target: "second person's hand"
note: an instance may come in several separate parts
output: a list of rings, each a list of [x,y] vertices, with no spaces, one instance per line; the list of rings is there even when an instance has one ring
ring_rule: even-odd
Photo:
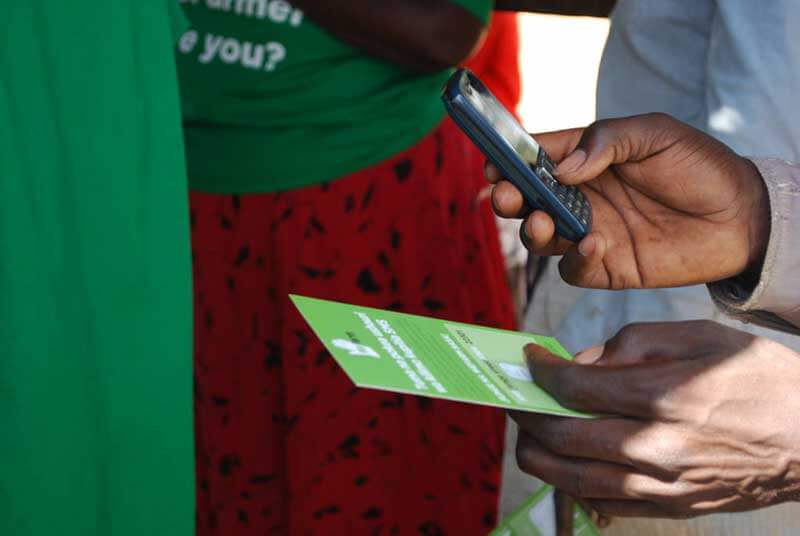
[[[800,401],[796,387],[800,377],[800,354],[777,343],[708,321],[628,325],[603,346],[592,348],[567,361],[538,346],[529,345],[525,351],[534,381],[564,406],[603,416],[597,419],[580,419],[516,412],[511,414],[521,428],[516,453],[520,468],[581,500],[603,515],[618,516],[685,518],[709,513],[746,511],[800,499]]]
[[[671,287],[716,281],[759,269],[769,237],[769,203],[767,190],[755,165],[715,139],[664,114],[649,114],[627,118],[599,121],[584,129],[575,129],[538,135],[536,139],[558,165],[557,176],[562,183],[580,186],[593,207],[593,231],[577,245],[556,236],[552,219],[543,210],[529,213],[518,190],[502,178],[495,166],[487,165],[487,178],[496,184],[493,193],[494,210],[502,217],[526,217],[521,234],[528,248],[538,255],[564,255],[560,265],[561,276],[569,283],[582,287],[615,289]]]

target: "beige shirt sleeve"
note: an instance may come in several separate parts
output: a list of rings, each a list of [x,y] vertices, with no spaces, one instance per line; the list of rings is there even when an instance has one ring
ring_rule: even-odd
[[[800,165],[775,159],[754,160],[768,188],[771,214],[770,238],[759,283],[752,289],[745,288],[734,278],[710,284],[709,289],[716,304],[726,313],[745,322],[750,322],[781,330],[800,334]]]

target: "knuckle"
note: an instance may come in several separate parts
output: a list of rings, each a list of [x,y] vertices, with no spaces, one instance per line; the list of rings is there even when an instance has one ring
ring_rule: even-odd
[[[639,321],[630,323],[620,328],[613,339],[618,339],[618,342],[628,344],[638,344],[647,340],[652,339],[654,335],[662,331],[658,328],[662,328],[669,323]]]
[[[644,115],[644,119],[663,124],[673,124],[678,121],[671,115],[667,113],[663,112],[650,112]]]
[[[616,120],[612,119],[601,119],[595,121],[585,129],[581,139],[580,145],[584,147],[602,145],[605,139],[607,139],[609,132],[613,132],[613,128]]]
[[[693,484],[681,478],[677,478],[668,489],[666,493],[666,499],[669,503],[674,504],[676,508],[687,509],[693,504],[693,497],[701,490],[697,490]]]
[[[619,329],[617,333],[614,338],[617,339],[625,340],[632,337],[635,337],[638,332],[643,328],[644,323],[639,322],[635,322],[626,325]]]
[[[632,346],[636,346],[641,338],[641,334],[646,331],[649,324],[642,322],[635,322],[624,326],[623,326],[609,342],[612,347],[618,350],[624,350]]]
[[[615,119],[600,119],[593,122],[587,129],[590,132],[594,134],[601,132],[611,127],[615,123]]]

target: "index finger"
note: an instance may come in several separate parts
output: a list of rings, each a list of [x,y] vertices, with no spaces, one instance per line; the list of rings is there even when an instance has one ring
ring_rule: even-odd
[[[606,462],[559,456],[542,447],[534,437],[522,430],[517,439],[517,463],[524,472],[533,475],[578,498],[631,499],[641,500],[651,497],[667,497],[674,492],[674,485],[638,471],[630,467]]]
[[[638,461],[643,457],[637,450],[638,446],[634,440],[641,432],[651,424],[636,419],[616,418],[581,419],[569,417],[559,417],[528,412],[510,411],[509,415],[520,428],[535,438],[537,442],[554,454],[566,457],[609,462],[638,468]]]
[[[676,380],[680,379],[683,362],[671,362],[651,361],[622,365],[578,364],[556,356],[546,349],[530,343],[525,348],[526,357],[535,382],[565,406],[578,411],[600,414],[609,414],[655,420],[671,419],[675,410],[668,403],[666,396]]]

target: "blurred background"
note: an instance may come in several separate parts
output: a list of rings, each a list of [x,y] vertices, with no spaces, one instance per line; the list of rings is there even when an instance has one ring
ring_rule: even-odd
[[[599,63],[609,28],[608,19],[581,17],[568,17],[533,14],[519,14],[520,38],[520,66],[522,77],[522,98],[518,111],[527,129],[532,132],[554,130],[585,125],[595,119],[595,93]]]

